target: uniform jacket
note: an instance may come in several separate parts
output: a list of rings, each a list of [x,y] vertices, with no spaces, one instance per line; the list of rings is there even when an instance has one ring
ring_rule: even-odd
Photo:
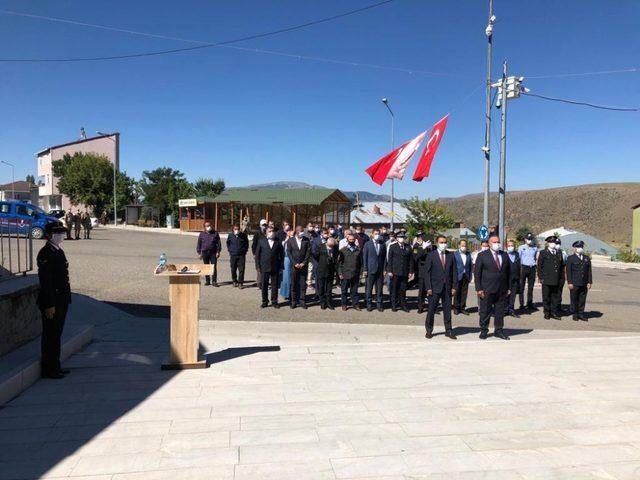
[[[423,269],[420,276],[423,280],[426,290],[432,290],[433,292],[440,293],[446,289],[446,292],[450,292],[452,288],[455,288],[457,284],[457,270],[455,264],[454,254],[445,250],[445,263],[443,267],[441,259],[440,253],[437,249],[428,253]]]
[[[424,269],[428,253],[433,249],[430,247],[424,248],[416,243],[412,249],[413,270],[416,275],[420,276]]]
[[[298,247],[297,239],[295,236],[287,239],[287,244],[286,253],[292,264],[292,268],[294,264],[304,263],[303,269],[307,267],[311,254],[311,242],[304,236],[301,238],[300,247]]]
[[[516,251],[514,251],[514,260],[511,264],[510,269],[510,282],[519,281],[521,267],[521,263],[519,253]],[[507,252],[507,257],[509,255]],[[510,261],[511,260],[509,256]]]
[[[244,232],[240,231],[237,235],[232,232],[229,233],[226,241],[227,249],[230,255],[239,256],[243,256],[247,254],[249,246],[249,242],[247,234]]]
[[[221,251],[221,244],[220,237],[217,231],[213,230],[210,232],[200,232],[197,243],[197,247],[196,250],[199,255],[203,252],[208,252],[217,253]]]
[[[582,261],[577,254],[572,254],[567,258],[566,269],[567,283],[577,286],[585,286],[592,283],[592,264],[589,256],[582,254]]]
[[[463,262],[463,260],[459,250],[457,250],[453,253],[456,266],[456,270],[458,281],[461,281],[465,276],[470,282],[472,277],[472,255],[468,250],[466,253],[466,262]]]
[[[39,251],[37,258],[38,274],[40,284],[40,288],[37,301],[38,306],[42,310],[60,305],[66,305],[71,303],[71,294],[68,269],[68,263],[63,250],[48,242]]]
[[[376,273],[383,273],[385,268],[386,258],[386,245],[381,242],[377,242],[378,252],[376,255],[376,242],[372,240],[365,244],[363,254],[363,269],[365,272]]]
[[[338,272],[341,277],[348,280],[355,278],[359,278],[362,266],[362,258],[360,249],[356,247],[352,250],[348,246],[343,248],[339,251],[338,262]]]
[[[316,278],[334,278],[337,267],[338,259],[338,254],[339,254],[337,246],[334,246],[330,251],[325,244],[323,245],[312,253],[317,263]]]
[[[561,252],[551,253],[548,248],[538,253],[537,272],[541,282],[547,285],[554,286],[561,285],[564,281],[564,262]]]
[[[408,245],[404,244],[401,246],[397,242],[389,247],[387,263],[387,272],[391,273],[395,276],[406,277],[411,273],[413,273],[412,256],[412,250]]]
[[[284,268],[284,248],[281,242],[280,242],[275,239],[273,241],[273,246],[270,246],[268,240],[265,236],[261,236],[257,243],[255,252],[256,264],[256,268],[263,273],[277,273]]]
[[[501,295],[506,295],[510,285],[511,269],[510,260],[505,252],[502,251],[498,252],[502,260],[500,270],[496,264],[492,250],[486,250],[478,253],[476,257],[474,274],[476,291],[484,291],[487,293],[497,293]]]

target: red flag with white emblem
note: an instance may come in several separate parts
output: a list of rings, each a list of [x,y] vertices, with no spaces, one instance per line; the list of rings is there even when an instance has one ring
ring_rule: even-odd
[[[445,131],[449,115],[447,114],[433,126],[424,150],[420,158],[412,179],[419,182],[429,176],[430,169],[437,150]]]
[[[385,180],[389,178],[402,179],[409,163],[412,157],[419,147],[426,134],[426,131],[421,133],[416,137],[410,141],[405,143],[383,157],[375,163],[366,169],[366,173],[370,176],[373,181],[379,185],[383,184]]]

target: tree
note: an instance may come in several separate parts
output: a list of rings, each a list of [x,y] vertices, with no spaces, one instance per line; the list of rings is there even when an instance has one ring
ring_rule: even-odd
[[[83,204],[91,208],[95,216],[100,216],[104,211],[112,213],[113,197],[113,164],[106,156],[93,153],[85,153],[77,152],[72,155],[66,153],[62,159],[53,162],[53,175],[58,178],[58,190],[69,197],[73,204]],[[133,186],[134,182],[125,172],[117,172],[116,195],[118,205],[122,207],[133,200],[134,196]]]
[[[184,198],[188,198],[193,196],[194,192],[193,186],[189,183],[182,172],[168,167],[161,167],[150,171],[145,170],[142,174],[142,179],[139,181],[138,186],[144,198],[145,203],[157,209],[160,215],[160,221],[163,222],[168,214],[173,214],[175,224],[178,220],[178,200]]]
[[[407,226],[408,232],[414,236],[416,232],[421,231],[430,236],[440,233],[449,228],[452,228],[455,224],[454,218],[448,209],[437,201],[428,199],[420,200],[416,196],[404,203],[404,205],[410,212],[407,218]]]
[[[523,243],[525,237],[528,233],[532,232],[532,228],[527,224],[524,224],[518,228],[515,233],[515,237],[518,242]]]
[[[225,188],[225,181],[219,178],[215,181],[210,178],[199,178],[193,183],[193,187],[195,196],[203,196],[214,197],[218,195],[223,192]]]
[[[34,183],[35,185],[35,179],[34,175],[29,174],[27,175],[26,176],[25,181],[33,185]]]

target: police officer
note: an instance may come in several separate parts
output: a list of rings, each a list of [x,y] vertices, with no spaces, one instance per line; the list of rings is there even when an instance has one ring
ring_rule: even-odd
[[[533,311],[537,310],[533,304],[533,291],[536,275],[538,248],[534,243],[534,237],[532,233],[527,233],[524,239],[525,243],[518,248],[518,254],[520,258],[520,266],[519,279],[520,283],[519,290],[519,302],[521,311],[525,310],[524,294],[525,290],[525,286],[528,282],[527,291],[527,297],[526,310]]]
[[[587,294],[592,285],[592,266],[589,256],[584,254],[584,241],[578,240],[572,244],[575,253],[567,257],[566,266],[566,277],[569,290],[570,288],[571,311],[574,321],[580,320],[587,321],[584,312]]]
[[[40,286],[37,303],[42,315],[43,326],[41,340],[41,376],[45,378],[60,379],[70,371],[61,368],[60,362],[61,340],[68,306],[71,302],[71,293],[69,281],[68,264],[66,257],[60,245],[65,237],[66,229],[56,224],[48,224],[45,228],[46,243],[39,252],[37,258],[38,274]]]
[[[542,292],[544,311],[544,318],[548,319],[552,318],[556,320],[561,320],[559,308],[561,300],[559,294],[561,285],[564,281],[564,263],[562,255],[557,249],[557,236],[549,236],[544,240],[547,244],[547,248],[538,254],[538,259],[537,266],[540,283],[542,284]]]
[[[412,253],[410,247],[405,244],[406,235],[401,231],[396,236],[397,243],[391,245],[388,250],[387,273],[391,280],[391,299],[392,311],[397,312],[399,305],[405,312],[409,311],[406,301],[406,292],[408,279],[413,276],[412,261]]]

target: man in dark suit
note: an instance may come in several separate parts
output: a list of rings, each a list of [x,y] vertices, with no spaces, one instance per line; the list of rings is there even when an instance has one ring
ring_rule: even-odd
[[[405,233],[401,232],[396,235],[397,243],[390,246],[387,262],[387,273],[391,279],[391,303],[393,312],[397,312],[399,305],[405,312],[409,311],[406,301],[406,291],[409,278],[413,276],[412,256],[412,252],[409,246],[405,242],[406,237]]]
[[[569,256],[566,263],[566,275],[568,287],[570,291],[571,311],[574,320],[581,320],[586,321],[587,319],[584,312],[587,294],[592,285],[592,267],[590,259],[584,252],[584,243],[581,239],[572,244],[575,253]]]
[[[274,308],[279,308],[278,299],[278,280],[280,272],[284,266],[284,249],[282,243],[276,241],[273,229],[267,228],[265,236],[261,236],[257,243],[255,251],[256,264],[260,273],[260,280],[262,296],[262,302],[261,307],[264,308],[268,306],[268,299],[269,285],[271,288],[271,300]]]
[[[456,315],[461,313],[467,316],[466,304],[468,293],[468,287],[472,278],[472,257],[467,247],[467,241],[463,239],[459,241],[458,249],[454,253],[454,258],[456,266],[457,280],[456,293],[454,297],[454,301],[453,310]]]
[[[416,240],[412,250],[413,262],[414,280],[418,288],[418,314],[422,314],[424,311],[424,306],[426,294],[426,290],[423,276],[424,267],[427,259],[427,255],[433,250],[430,240],[425,240],[423,232],[418,232],[416,235]]]
[[[352,306],[355,310],[361,310],[359,303],[358,287],[362,265],[362,255],[360,250],[357,245],[355,237],[352,233],[348,233],[345,237],[347,241],[347,245],[340,249],[338,259],[338,272],[341,284],[341,296],[342,310],[346,312],[348,294],[350,294]]]
[[[329,237],[325,243],[313,251],[313,255],[316,261],[317,268],[316,273],[316,286],[321,308],[324,310],[328,308],[332,310],[334,309],[332,302],[332,288],[336,273],[336,269],[338,258],[338,251],[335,238]]]
[[[366,291],[365,295],[366,299],[367,311],[374,311],[372,295],[375,286],[376,300],[376,304],[378,311],[383,312],[383,291],[384,275],[386,259],[386,245],[381,237],[378,229],[374,229],[372,233],[372,239],[364,244],[363,261],[363,273],[366,278]]]
[[[306,284],[309,265],[309,261],[311,254],[311,242],[307,237],[303,235],[303,230],[301,226],[297,226],[294,237],[287,240],[287,254],[291,263],[291,295],[290,306],[292,309],[299,305],[301,308],[306,309]]]
[[[479,252],[476,258],[474,274],[475,280],[475,287],[479,300],[480,328],[481,328],[480,339],[487,339],[489,325],[492,309],[494,316],[494,337],[509,341],[509,337],[503,332],[505,306],[510,294],[509,283],[511,278],[510,261],[507,254],[501,250],[501,245],[498,236],[494,235],[489,238],[490,249]]]
[[[229,253],[232,280],[233,286],[242,289],[244,281],[246,255],[249,248],[249,241],[246,232],[240,230],[239,225],[234,225],[226,240],[227,249]]]
[[[550,236],[545,239],[548,248],[538,253],[537,268],[538,276],[539,280],[542,285],[542,293],[544,313],[544,319],[550,319],[561,320],[559,308],[561,303],[560,287],[564,282],[565,267],[562,255],[557,248],[557,236]]]
[[[40,289],[38,295],[37,303],[41,312],[43,325],[41,341],[41,376],[45,378],[60,379],[70,371],[61,368],[60,362],[61,340],[68,306],[71,302],[71,294],[67,259],[60,245],[65,237],[66,228],[52,223],[45,227],[45,236],[47,242],[38,253],[37,260]]]
[[[442,235],[438,235],[436,239],[437,250],[434,250],[428,253],[421,275],[424,283],[429,300],[427,316],[425,322],[425,326],[426,332],[425,337],[429,339],[433,336],[434,319],[437,307],[442,302],[445,331],[445,336],[453,340],[457,338],[453,332],[451,318],[452,296],[456,295],[457,277],[454,255],[447,251],[447,241],[446,237]]]
[[[516,242],[512,239],[507,239],[507,252],[510,262],[510,292],[507,312],[506,315],[510,315],[518,319],[519,317],[515,310],[515,300],[519,293],[520,285],[521,261],[519,253],[516,250]]]
[[[262,277],[257,260],[256,253],[257,246],[261,238],[266,238],[267,223],[266,219],[261,219],[259,225],[259,230],[253,236],[251,247],[252,254],[253,254],[256,265],[257,279],[256,284],[259,289],[262,289],[261,281]]]

